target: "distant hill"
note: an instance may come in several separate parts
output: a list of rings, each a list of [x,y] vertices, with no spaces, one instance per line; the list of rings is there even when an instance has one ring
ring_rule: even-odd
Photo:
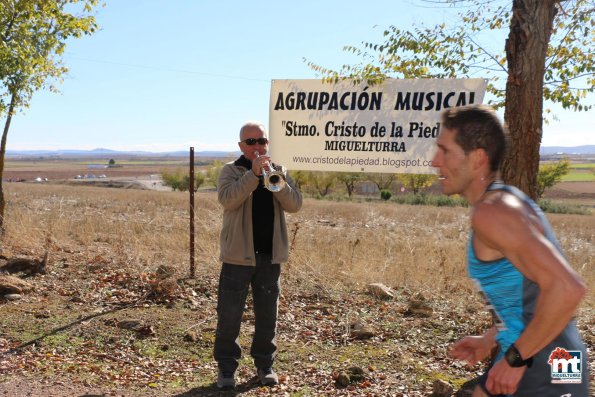
[[[583,146],[565,147],[561,146],[557,146],[541,147],[540,150],[540,155],[568,154],[583,155],[591,154],[595,154],[595,145],[581,145]]]

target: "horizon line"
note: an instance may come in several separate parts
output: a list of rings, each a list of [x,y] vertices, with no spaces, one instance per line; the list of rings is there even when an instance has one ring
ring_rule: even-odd
[[[86,152],[107,153],[111,152],[118,153],[176,153],[189,151],[193,146],[188,146],[188,147],[181,149],[150,150],[142,149],[111,149],[107,147],[97,147],[92,149],[80,148],[65,148],[55,149],[51,148],[45,149],[46,148],[30,149],[6,149],[6,153],[12,152],[13,153],[29,153],[62,152]],[[565,149],[579,148],[591,146],[595,146],[595,144],[583,144],[581,145],[573,145],[569,146],[559,145],[541,145],[539,149],[550,148],[567,148]],[[198,149],[194,148],[194,152],[211,152],[222,153],[220,152],[237,153],[241,151],[237,149]]]

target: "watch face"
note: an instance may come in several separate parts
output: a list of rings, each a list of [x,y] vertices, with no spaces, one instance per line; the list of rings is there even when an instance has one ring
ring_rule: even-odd
[[[513,345],[506,351],[505,356],[505,358],[508,364],[512,367],[520,367],[524,365],[525,365],[525,363],[520,354],[514,345]]]

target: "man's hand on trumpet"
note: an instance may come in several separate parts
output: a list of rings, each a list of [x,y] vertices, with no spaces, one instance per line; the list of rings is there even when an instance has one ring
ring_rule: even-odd
[[[263,169],[266,173],[271,171],[269,166],[270,164],[270,157],[266,155],[261,155],[257,152],[254,152],[255,157],[253,161],[252,162],[252,170],[256,176],[261,176],[263,173]]]

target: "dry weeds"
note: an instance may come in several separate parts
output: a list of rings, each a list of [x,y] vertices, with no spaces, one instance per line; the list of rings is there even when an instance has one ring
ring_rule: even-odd
[[[8,183],[7,187],[6,234],[1,247],[3,256],[40,258],[49,249],[48,274],[29,279],[37,290],[20,301],[1,303],[0,352],[17,347],[16,353],[0,356],[0,380],[13,387],[33,378],[44,385],[69,384],[65,395],[79,395],[84,390],[99,390],[128,395],[217,395],[211,384],[216,372],[211,356],[218,270],[218,243],[222,211],[213,191],[196,194],[196,280],[189,280],[188,195],[181,193]],[[468,227],[468,209],[403,206],[380,202],[340,203],[307,199],[301,212],[288,215],[292,253],[283,273],[283,294],[280,312],[278,370],[285,374],[281,385],[273,390],[257,388],[250,382],[249,359],[244,359],[240,379],[246,381],[242,394],[252,395],[285,393],[294,396],[325,395],[428,395],[433,381],[441,378],[458,386],[475,374],[446,357],[446,347],[460,334],[480,331],[488,319],[464,269],[464,251]],[[581,330],[591,348],[595,345],[593,305],[595,216],[554,215],[550,217],[571,264],[580,272],[591,290],[580,312]],[[341,370],[356,364],[372,371],[365,381],[342,389],[333,381]],[[167,296],[155,297],[158,267],[174,268],[180,290],[169,288]],[[366,285],[380,281],[397,291],[397,298],[382,303],[366,294]],[[357,319],[373,326],[376,336],[366,341],[352,339],[348,325]],[[409,302],[424,299],[434,313],[429,319],[406,315]],[[244,347],[249,343],[250,328],[241,331]],[[137,327],[123,330],[120,324],[133,319]]]

